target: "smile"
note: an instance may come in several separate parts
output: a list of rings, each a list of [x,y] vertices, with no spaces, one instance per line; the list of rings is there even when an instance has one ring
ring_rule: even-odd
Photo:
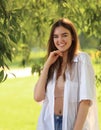
[[[57,45],[61,47],[65,46],[65,43],[61,43],[63,44],[59,44]]]

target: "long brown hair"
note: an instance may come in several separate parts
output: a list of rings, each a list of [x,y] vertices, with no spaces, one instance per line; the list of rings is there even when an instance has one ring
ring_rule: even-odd
[[[50,52],[57,50],[57,49],[54,43],[53,37],[55,28],[59,27],[60,26],[61,26],[69,30],[70,31],[73,38],[72,43],[69,49],[68,50],[67,62],[70,67],[72,65],[72,61],[74,57],[74,56],[76,53],[79,47],[79,42],[77,33],[75,28],[73,24],[70,20],[63,18],[61,19],[60,19],[54,23],[51,29],[50,36],[48,42],[48,47],[47,58],[50,54]],[[60,68],[61,68],[62,59],[60,56],[55,63],[51,65],[48,73],[48,80],[50,80],[53,76],[54,71],[59,69]]]

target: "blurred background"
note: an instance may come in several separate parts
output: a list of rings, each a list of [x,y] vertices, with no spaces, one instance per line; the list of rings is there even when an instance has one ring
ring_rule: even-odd
[[[97,96],[98,110],[99,122],[101,122],[101,62],[101,0],[74,0],[76,1],[70,0],[0,0],[0,130],[36,130],[37,122],[41,107],[41,104],[36,103],[33,99],[33,92],[34,86],[40,74],[41,69],[43,66],[45,60],[47,44],[51,26],[55,20],[62,17],[69,18],[76,26],[80,41],[81,49],[87,52],[91,57],[92,63],[95,71],[96,83]],[[101,130],[101,123],[100,126]]]

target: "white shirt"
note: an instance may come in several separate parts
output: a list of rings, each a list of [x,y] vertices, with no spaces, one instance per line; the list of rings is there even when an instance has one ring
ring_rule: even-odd
[[[95,78],[94,73],[89,55],[83,52],[81,53],[80,53],[76,56],[75,56],[73,60],[72,71],[69,71],[67,67],[65,74],[66,78],[64,89],[64,96],[63,115],[63,121],[62,130],[73,130],[73,128],[76,118],[78,109],[78,105],[80,101],[85,100],[87,99],[91,101],[91,105],[84,125],[82,130],[99,130],[98,126],[97,107],[96,103],[96,99],[95,82],[94,84]],[[40,116],[38,122],[37,130],[54,130],[54,91],[56,80],[56,74],[55,72],[53,78],[47,85],[46,96],[44,101]]]

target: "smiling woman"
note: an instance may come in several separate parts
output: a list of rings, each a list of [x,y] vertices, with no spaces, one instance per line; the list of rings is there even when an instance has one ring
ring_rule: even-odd
[[[48,44],[48,56],[41,74],[35,86],[34,95],[34,99],[38,102],[42,101],[43,99],[43,106],[40,117],[39,118],[37,130],[99,130],[98,126],[96,101],[95,82],[94,84],[95,78],[94,71],[91,62],[91,60],[88,54],[84,52],[80,52],[79,49],[79,42],[77,33],[75,28],[73,24],[70,20],[66,19],[60,19],[54,23],[51,30],[49,39]]]

